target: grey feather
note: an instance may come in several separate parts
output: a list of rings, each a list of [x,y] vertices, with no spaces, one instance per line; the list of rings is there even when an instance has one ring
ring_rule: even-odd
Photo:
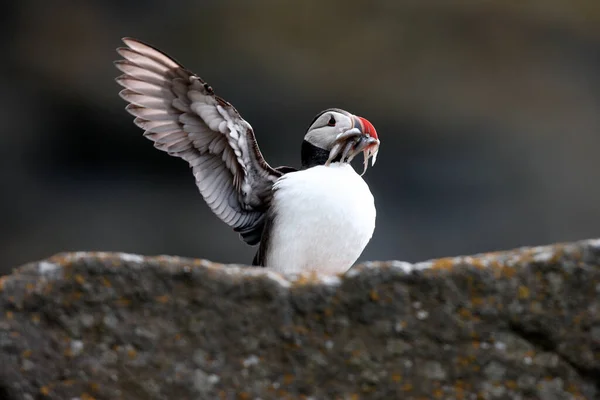
[[[213,89],[200,78],[160,51],[135,39],[123,38],[126,46],[116,50],[125,59],[115,62],[115,66],[124,74],[115,80],[124,88],[119,95],[130,104],[125,109],[135,117],[134,123],[145,131],[144,136],[153,141],[156,148],[183,159],[189,163],[200,193],[214,213],[241,235],[248,244],[257,244],[263,231],[265,213],[270,206],[272,184],[286,172],[274,169],[266,163],[257,145],[253,130],[232,105],[214,94]]]
[[[133,104],[129,104],[126,108],[128,112],[136,117],[146,121],[172,121],[174,117],[173,114],[177,112],[177,111],[171,108],[159,109],[151,109],[143,107],[138,106]]]
[[[162,84],[168,82],[168,79],[163,75],[140,67],[128,61],[124,60],[120,60],[115,62],[115,66],[122,72],[130,76],[137,76],[139,80],[140,78],[147,82]]]

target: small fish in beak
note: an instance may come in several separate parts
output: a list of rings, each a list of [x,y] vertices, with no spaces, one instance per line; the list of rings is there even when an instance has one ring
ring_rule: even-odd
[[[380,142],[374,127],[369,121],[361,117],[352,116],[353,122],[353,127],[337,136],[335,143],[330,152],[329,157],[325,165],[328,165],[341,154],[340,161],[350,163],[358,153],[362,152],[364,157],[364,168],[361,177],[365,173],[368,167],[368,161],[371,157],[373,166],[375,163]]]

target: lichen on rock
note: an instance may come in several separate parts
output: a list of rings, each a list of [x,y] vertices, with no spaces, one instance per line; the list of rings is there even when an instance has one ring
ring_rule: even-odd
[[[420,398],[511,399],[600,399],[600,239],[574,243],[444,259],[415,264],[394,261],[365,263],[338,277],[314,274],[286,277],[263,269],[222,265],[203,260],[104,253],[66,253],[20,267],[11,275],[0,278],[0,299],[3,317],[0,321],[0,399],[279,399],[416,399]]]

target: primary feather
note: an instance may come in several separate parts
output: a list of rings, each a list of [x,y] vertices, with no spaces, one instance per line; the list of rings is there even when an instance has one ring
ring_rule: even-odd
[[[260,240],[265,212],[268,208],[272,196],[271,189],[274,183],[284,173],[270,167],[263,157],[257,145],[253,130],[232,105],[216,95],[211,87],[199,77],[160,51],[135,39],[123,38],[126,47],[116,50],[124,59],[114,63],[123,73],[116,81],[125,88],[120,92],[121,97],[130,103],[125,109],[135,117],[134,123],[145,131],[144,136],[153,141],[156,148],[188,162],[192,170],[199,191],[211,209],[219,218],[237,231],[248,244],[257,244]]]

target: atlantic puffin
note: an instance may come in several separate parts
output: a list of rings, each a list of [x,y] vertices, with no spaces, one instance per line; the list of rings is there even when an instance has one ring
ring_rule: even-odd
[[[114,63],[123,74],[115,80],[124,88],[119,94],[128,104],[125,109],[135,117],[134,124],[144,130],[144,136],[153,141],[156,148],[188,162],[201,195],[214,214],[237,232],[248,245],[259,245],[252,264],[284,273],[318,272],[328,274],[338,274],[347,271],[358,258],[372,237],[375,226],[376,212],[373,196],[362,176],[367,169],[369,159],[375,164],[380,142],[375,128],[368,120],[338,108],[327,109],[317,114],[309,125],[301,146],[301,165],[299,169],[285,166],[273,168],[263,158],[251,126],[230,103],[215,94],[212,87],[201,78],[158,49],[133,38],[122,38],[126,46],[118,48],[117,52],[123,59]],[[349,163],[360,153],[364,155],[364,168],[360,176]]]

